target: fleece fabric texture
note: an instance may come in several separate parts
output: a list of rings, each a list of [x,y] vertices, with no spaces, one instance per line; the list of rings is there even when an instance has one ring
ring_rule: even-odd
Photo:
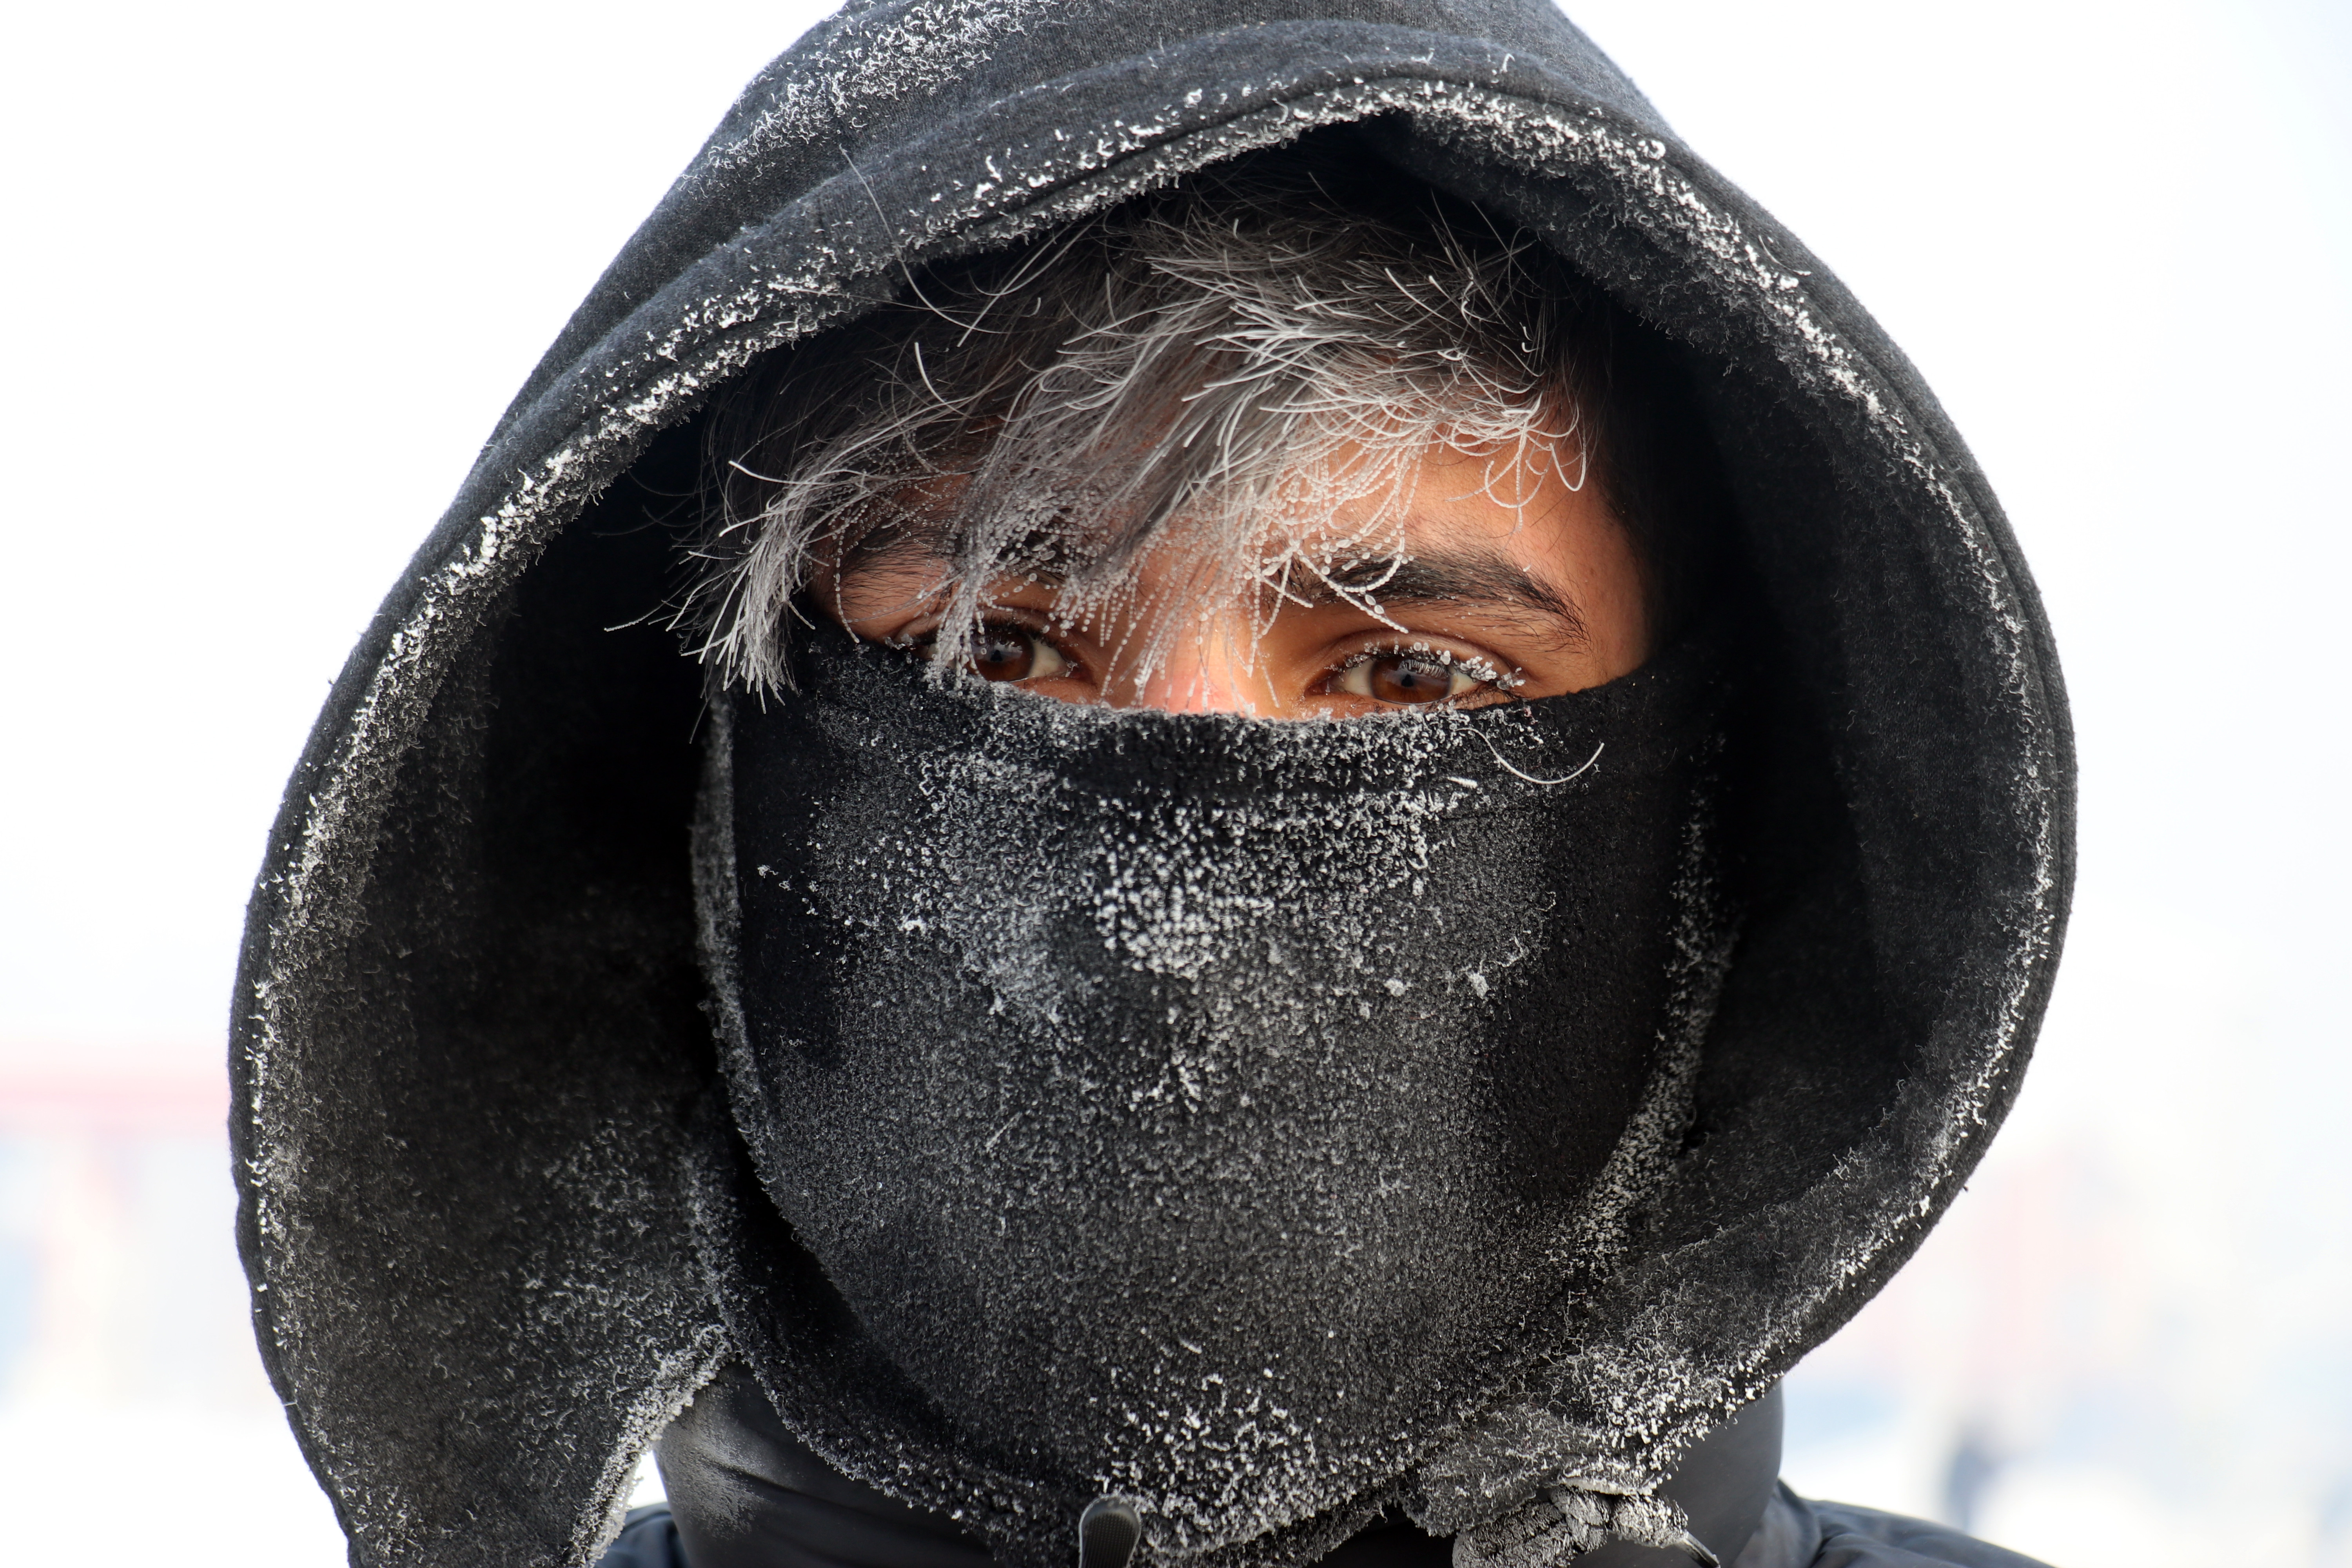
[[[231,1047],[239,1229],[266,1364],[350,1536],[354,1564],[584,1564],[614,1537],[635,1458],[732,1349],[695,1249],[698,1122],[719,1073],[697,961],[689,832],[697,795],[699,678],[648,616],[677,582],[665,521],[695,481],[698,410],[747,364],[894,294],[910,264],[994,247],[1238,153],[1309,135],[1335,137],[1536,233],[1685,353],[1738,502],[1740,541],[1770,637],[1725,830],[1743,923],[1698,1062],[1678,1155],[1630,1225],[1633,1245],[1525,1357],[1526,1373],[1431,1440],[1402,1489],[1430,1531],[1550,1528],[1547,1488],[1648,1493],[1683,1452],[1843,1321],[1911,1252],[1979,1159],[2015,1093],[2048,992],[2071,885],[2073,763],[2058,668],[2028,574],[1981,475],[1902,354],[1805,248],[1702,162],[1548,0],[886,0],[824,22],[757,79],[557,340],[346,666],[292,780],[249,910]],[[805,1276],[807,1258],[772,1212],[772,1268]],[[824,1453],[859,1480],[904,1495],[915,1482]],[[1233,1548],[1233,1563],[1284,1561],[1297,1537]],[[779,1414],[805,1436],[829,1414],[782,1403]],[[849,1362],[880,1352],[853,1334],[833,1344]]]
[[[1686,645],[1600,689],[1527,702],[1333,724],[1072,706],[976,678],[935,679],[919,658],[827,629],[805,639],[796,695],[736,698],[713,728],[726,785],[706,802],[706,899],[734,1115],[760,1178],[732,1206],[775,1206],[899,1381],[811,1382],[829,1355],[798,1295],[760,1286],[765,1239],[740,1226],[705,1234],[730,1338],[767,1385],[855,1472],[904,1471],[909,1495],[965,1520],[1006,1560],[1059,1563],[1078,1512],[1100,1494],[1127,1499],[1160,1551],[1192,1555],[1298,1530],[1333,1545],[1392,1500],[1394,1487],[1562,1329],[1543,1326],[1627,1251],[1630,1216],[1671,1165],[1689,1121],[1699,1044],[1728,947],[1707,832],[1723,675],[1705,649]]]

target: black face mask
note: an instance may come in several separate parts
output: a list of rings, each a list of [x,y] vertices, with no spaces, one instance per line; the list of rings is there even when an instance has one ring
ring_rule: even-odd
[[[1063,1499],[1129,1499],[1157,1552],[1206,1552],[1363,1501],[1506,1390],[1521,1345],[1556,1343],[1580,1283],[1608,1265],[1628,1213],[1678,1147],[1722,933],[1706,874],[1703,829],[1717,683],[1691,650],[1594,691],[1531,702],[1324,722],[1082,708],[924,669],[906,655],[824,634],[806,656],[803,693],[778,704],[737,700],[705,822],[719,987],[732,1018],[730,1092],[758,1184],[845,1308],[867,1356],[888,1365],[927,1411],[928,1437],[835,1436],[831,1458],[879,1484],[971,1454],[987,1475]],[[792,1338],[736,1321],[764,1309],[734,1300],[730,1326],[772,1392],[800,1378],[772,1347]],[[769,1265],[739,1257],[720,1276],[756,1282]]]

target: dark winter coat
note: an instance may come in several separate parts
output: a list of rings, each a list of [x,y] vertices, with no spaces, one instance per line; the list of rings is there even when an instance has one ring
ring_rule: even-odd
[[[295,774],[252,902],[236,1007],[234,1129],[243,1247],[267,1365],[362,1564],[586,1564],[605,1550],[640,1453],[732,1353],[697,1254],[690,1152],[715,1069],[697,955],[687,836],[697,785],[699,675],[651,613],[677,584],[665,516],[695,477],[698,411],[751,362],[894,296],[911,265],[1001,245],[1246,150],[1329,132],[1534,232],[1685,353],[1731,486],[1780,698],[1739,796],[1744,927],[1706,1050],[1682,1164],[1643,1216],[1643,1245],[1538,1348],[1549,1381],[1429,1441],[1411,1483],[1427,1526],[1540,1506],[1546,1475],[1514,1459],[1526,1431],[1578,1434],[1625,1488],[1646,1490],[1843,1321],[1906,1259],[1974,1166],[2016,1092],[2053,977],[2071,883],[2073,760],[2058,669],[2028,572],[1980,473],[1905,358],[1805,247],[1688,150],[1632,85],[1545,0],[884,0],[829,19],[761,74],[562,331],[350,659]],[[1767,1510],[1747,1565],[1997,1560],[1926,1527],[1781,1500]],[[828,1450],[861,1483],[923,1500],[925,1480]],[[1277,1545],[1241,1543],[1234,1564],[1281,1562]],[[825,1425],[779,1395],[790,1431]],[[854,1324],[822,1353],[855,1364]]]
[[[724,1376],[702,1395],[661,1447],[672,1502],[634,1511],[601,1568],[983,1568],[988,1555],[946,1521],[918,1513],[835,1474],[785,1434],[764,1396],[744,1378]],[[2037,1568],[2031,1561],[1940,1526],[1864,1508],[1805,1500],[1776,1482],[1782,1428],[1778,1391],[1748,1405],[1686,1454],[1663,1489],[1686,1510],[1696,1534],[1733,1568],[1918,1568],[1937,1563],[1966,1568]],[[1451,1544],[1391,1516],[1354,1537],[1321,1561],[1324,1568],[1448,1568]],[[1579,1568],[1686,1568],[1686,1556],[1614,1541],[1579,1559]]]

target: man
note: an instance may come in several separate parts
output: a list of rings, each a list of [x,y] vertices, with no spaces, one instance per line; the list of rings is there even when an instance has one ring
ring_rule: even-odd
[[[2068,886],[2071,767],[2056,674],[2028,579],[1964,451],[1894,350],[1794,243],[1680,146],[1590,45],[1544,5],[877,5],[827,23],[763,77],[571,324],[351,667],[299,774],[252,914],[237,1057],[242,1230],[267,1358],[361,1563],[594,1562],[639,1454],[658,1435],[675,1515],[638,1521],[614,1562],[1358,1562],[1373,1557],[1546,1568],[1582,1554],[1706,1562],[2002,1561],[1964,1537],[1775,1493],[1778,1376],[1897,1268],[1965,1176],[2013,1093],[2047,986]]]

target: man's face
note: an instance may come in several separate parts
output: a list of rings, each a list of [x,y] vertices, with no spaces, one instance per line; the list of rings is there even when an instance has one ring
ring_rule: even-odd
[[[1651,651],[1641,567],[1627,532],[1593,484],[1575,481],[1582,464],[1548,453],[1508,460],[1438,443],[1407,459],[1402,493],[1411,497],[1383,551],[1361,564],[1288,574],[1285,592],[1267,591],[1264,604],[1205,609],[1184,595],[1174,548],[1150,548],[1136,564],[1126,609],[1072,614],[1050,574],[991,584],[974,670],[1066,701],[1280,718],[1347,717],[1438,702],[1471,707],[1513,695],[1533,699],[1588,689],[1633,671]],[[942,545],[916,532],[877,549],[854,549],[818,577],[818,598],[859,638],[920,645],[937,628],[944,598]],[[1352,536],[1345,512],[1306,538]],[[1129,650],[1166,649],[1148,666]]]

